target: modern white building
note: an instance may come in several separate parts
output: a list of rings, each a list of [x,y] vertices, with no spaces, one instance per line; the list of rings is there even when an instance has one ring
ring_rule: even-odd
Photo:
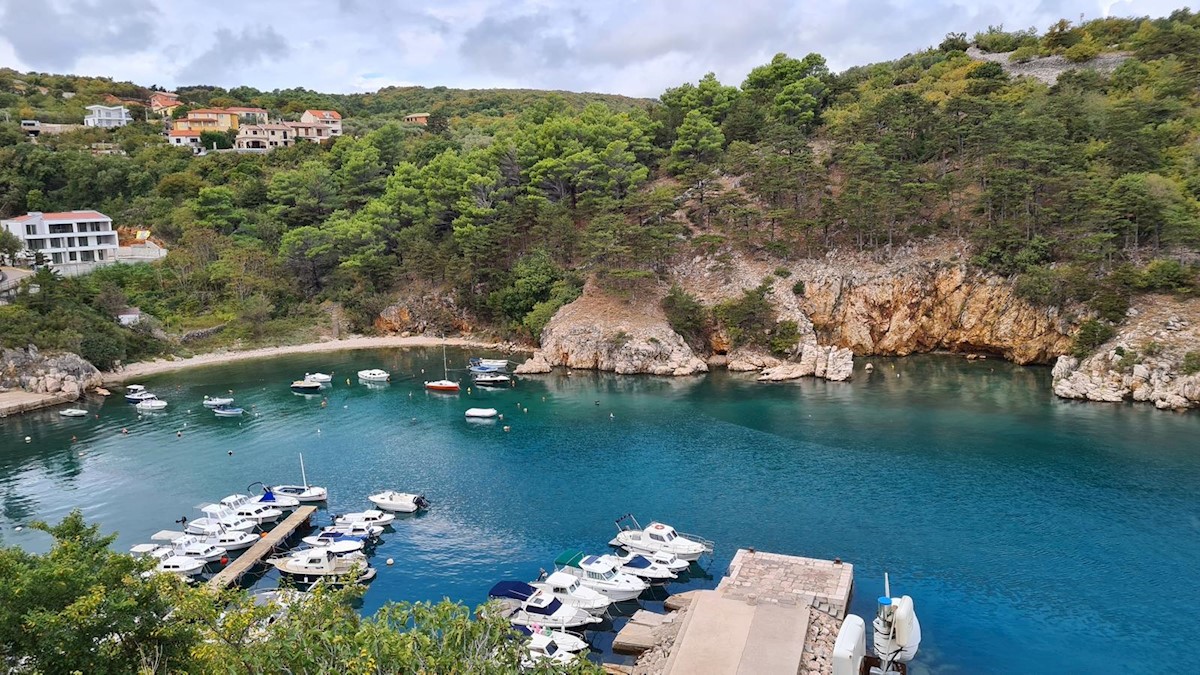
[[[17,236],[24,243],[23,256],[32,263],[39,251],[48,265],[65,276],[72,276],[86,273],[99,266],[115,262],[118,245],[118,236],[110,217],[96,211],[85,210],[53,213],[31,212],[23,216],[0,221],[0,227]]]
[[[123,106],[90,105],[85,107],[89,112],[85,115],[84,125],[90,127],[113,128],[125,126],[133,121],[131,116],[127,109]]]

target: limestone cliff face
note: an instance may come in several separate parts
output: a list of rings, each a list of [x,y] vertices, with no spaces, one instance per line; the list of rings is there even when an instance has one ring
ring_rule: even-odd
[[[610,371],[623,374],[642,373],[661,375],[688,375],[707,372],[708,367],[670,326],[659,305],[659,294],[621,299],[603,292],[589,282],[580,298],[558,310],[541,335],[541,347],[530,360],[516,369],[518,373],[546,372],[553,366]]]
[[[936,262],[923,262],[882,269],[859,268],[848,273],[812,266],[806,272],[802,304],[822,341],[851,349],[857,354],[901,355],[943,349],[954,351],[997,353],[1018,364],[1047,363],[1070,349],[1073,325],[1060,316],[1057,310],[1037,307],[1016,296],[1009,280],[968,270],[965,266]]]
[[[71,398],[77,398],[86,390],[100,386],[102,382],[101,374],[92,364],[73,353],[43,354],[35,346],[31,345],[24,349],[7,349],[0,351],[0,388],[21,388],[32,393],[47,394],[58,394]]]
[[[1179,301],[1165,296],[1145,296],[1137,300],[1117,334],[1094,354],[1081,360],[1071,356],[1060,356],[1053,370],[1054,391],[1059,397],[1109,402],[1133,401],[1153,403],[1159,409],[1184,409],[1200,406],[1200,373],[1186,374],[1182,370],[1185,355],[1200,348],[1200,300]]]

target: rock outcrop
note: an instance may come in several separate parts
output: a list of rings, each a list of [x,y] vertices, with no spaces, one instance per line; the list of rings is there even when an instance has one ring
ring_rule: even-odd
[[[654,293],[622,300],[602,291],[589,282],[580,297],[557,312],[541,333],[541,347],[530,360],[518,367],[518,373],[543,372],[554,366],[609,371],[623,374],[688,375],[707,372],[708,367],[670,326],[659,304],[660,295]]]
[[[0,388],[20,388],[31,393],[60,395],[74,400],[88,390],[100,386],[102,381],[101,373],[93,365],[76,354],[70,353],[44,354],[31,344],[26,349],[6,349],[0,352]]]
[[[1184,360],[1200,360],[1200,320],[1200,300],[1179,301],[1165,296],[1144,296],[1137,301],[1117,333],[1094,354],[1081,360],[1072,356],[1060,356],[1053,370],[1053,386],[1055,394],[1063,398],[1108,402],[1134,401],[1152,403],[1160,409],[1184,409],[1200,406],[1200,373],[1184,373]]]
[[[811,376],[836,381],[849,380],[853,373],[853,354],[849,349],[830,346],[822,346],[814,344],[803,345],[798,361],[781,363],[777,365],[763,369],[758,379],[760,381],[782,381]]]

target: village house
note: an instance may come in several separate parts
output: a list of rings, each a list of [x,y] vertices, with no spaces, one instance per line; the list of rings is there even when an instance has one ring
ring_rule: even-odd
[[[305,110],[300,119],[300,124],[311,125],[316,125],[318,129],[325,129],[325,134],[317,133],[310,137],[316,140],[322,140],[327,137],[341,136],[342,132],[341,121],[341,116],[337,111],[329,110],[313,110]]]
[[[405,122],[416,124],[423,126],[427,126],[430,115],[431,114],[422,112],[420,113],[414,113],[404,117]]]
[[[284,123],[266,123],[264,124],[248,124],[241,127],[235,140],[234,147],[240,150],[269,150],[278,147],[287,147],[293,144],[295,136],[291,127]]]
[[[121,105],[110,106],[98,105],[85,106],[88,111],[84,118],[84,125],[90,127],[111,128],[122,127],[133,121],[127,109]]]
[[[167,132],[169,144],[173,146],[190,147],[196,148],[200,147],[201,142],[200,138],[201,132],[197,130],[179,129],[173,129]]]
[[[153,92],[149,98],[149,105],[151,112],[157,115],[165,117],[170,115],[175,109],[181,105],[178,95],[171,92]]]
[[[237,115],[242,123],[249,124],[264,124],[268,122],[268,112],[266,109],[250,107],[229,107],[222,109]]]
[[[29,262],[35,261],[38,252],[49,266],[65,276],[72,276],[86,273],[99,266],[115,262],[118,245],[118,236],[109,217],[96,211],[83,210],[64,212],[31,212],[25,215],[0,221],[0,227],[15,235],[23,243],[22,256]]]
[[[208,131],[224,132],[233,129],[237,129],[239,125],[239,114],[222,108],[202,108],[188,111],[185,117],[173,121],[173,130]]]

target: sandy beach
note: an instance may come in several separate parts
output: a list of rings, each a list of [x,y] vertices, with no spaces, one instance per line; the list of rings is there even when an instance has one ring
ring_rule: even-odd
[[[240,351],[229,351],[201,354],[188,358],[162,359],[128,364],[120,370],[103,373],[104,385],[118,384],[129,380],[159,373],[172,372],[194,367],[295,354],[329,352],[347,350],[406,347],[456,346],[509,351],[526,352],[532,350],[517,348],[511,345],[467,338],[440,338],[424,336],[401,337],[397,336],[374,337],[357,336],[344,339],[332,340],[296,345],[263,348]]]

